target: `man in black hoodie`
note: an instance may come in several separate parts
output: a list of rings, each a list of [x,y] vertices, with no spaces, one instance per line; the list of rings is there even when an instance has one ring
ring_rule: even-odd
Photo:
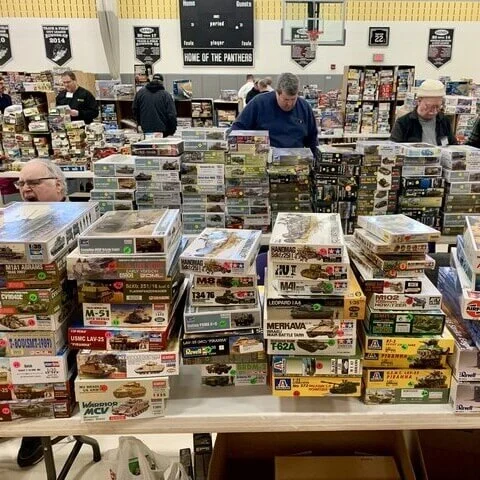
[[[175,134],[177,126],[176,111],[174,102],[171,96],[165,89],[163,83],[163,76],[159,74],[154,74],[150,82],[136,93],[133,103],[133,114],[144,133],[162,132],[164,137]]]

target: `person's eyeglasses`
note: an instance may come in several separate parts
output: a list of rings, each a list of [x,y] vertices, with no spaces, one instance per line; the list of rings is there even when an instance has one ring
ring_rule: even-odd
[[[42,178],[26,180],[25,181],[19,180],[21,181],[16,181],[14,184],[17,189],[23,188],[26,185],[30,187],[36,187],[40,185],[44,180],[56,179],[56,177],[42,177]]]
[[[442,107],[442,105],[424,104],[424,105],[427,110],[435,111],[439,111]]]

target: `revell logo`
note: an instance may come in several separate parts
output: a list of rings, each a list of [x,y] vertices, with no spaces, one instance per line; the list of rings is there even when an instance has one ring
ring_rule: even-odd
[[[291,389],[291,379],[275,379],[275,383],[274,384],[275,390],[286,391],[292,390]]]
[[[383,340],[377,339],[370,339],[372,340],[368,340],[367,345],[368,349],[375,350],[382,350],[383,346]]]
[[[384,378],[384,372],[380,371],[371,371],[370,374],[370,381],[375,382],[383,382]]]

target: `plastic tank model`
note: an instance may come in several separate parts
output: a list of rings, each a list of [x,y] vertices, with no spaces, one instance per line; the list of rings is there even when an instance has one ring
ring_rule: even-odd
[[[214,386],[212,387],[219,386],[227,386],[231,385],[229,376],[221,376],[219,377],[207,377],[203,379],[203,383],[208,386]]]
[[[417,383],[416,383],[414,388],[447,388],[446,381],[446,376],[440,371],[435,371],[422,378],[418,379]]]
[[[322,307],[314,309],[313,305],[302,305],[291,309],[291,317],[294,319],[332,319],[334,315],[334,311],[329,308]]]
[[[162,373],[164,370],[165,366],[161,364],[159,364],[153,361],[149,362],[148,362],[141,366],[135,369],[135,373],[140,374],[149,374]]]
[[[254,318],[252,314],[246,314],[246,313],[238,316],[234,318],[233,319],[234,322],[236,327],[240,327],[241,326],[243,327],[252,325],[254,322]]]
[[[354,382],[347,380],[343,380],[339,383],[324,381],[323,383],[334,385],[330,389],[330,393],[335,394],[352,394],[356,392],[360,382]]]
[[[139,309],[137,308],[127,316],[125,320],[125,323],[136,324],[147,323],[151,322],[152,318],[151,316],[145,314],[143,310],[144,309]]]
[[[394,396],[393,392],[389,391],[387,392],[377,392],[373,394],[369,394],[368,397],[369,402],[379,404],[385,404],[392,403]]]
[[[227,374],[231,370],[232,366],[231,365],[216,363],[215,364],[207,365],[206,369],[208,373],[212,374],[213,373],[218,375]]]
[[[244,348],[253,347],[260,345],[260,344],[259,340],[245,337],[239,337],[232,345],[232,352],[235,353],[239,354],[242,347]]]
[[[113,293],[108,287],[102,286],[86,285],[82,285],[81,289],[83,296],[86,302],[92,302],[109,303],[113,298]]]
[[[33,404],[25,406],[18,406],[12,408],[14,414],[22,417],[29,418],[45,416],[49,416],[51,410],[49,406],[42,405],[37,403],[38,404]]]
[[[305,277],[306,278],[314,280],[321,279],[327,279],[328,275],[324,270],[321,265],[312,264],[308,269],[305,269],[301,270],[301,276]]]
[[[14,392],[17,399],[37,399],[44,398],[46,393],[47,393],[47,389],[36,388],[34,385],[22,385],[20,386],[14,386]]]
[[[117,371],[117,369],[111,365],[105,363],[94,358],[88,358],[86,362],[79,367],[80,373],[83,375],[94,378],[107,378],[113,373]]]
[[[314,338],[320,336],[326,336],[332,338],[337,334],[338,328],[332,320],[324,320],[318,324],[309,328],[306,333],[309,338]]]
[[[110,347],[114,350],[138,350],[142,347],[142,342],[140,339],[132,338],[125,334],[118,334],[110,339]]]
[[[117,398],[128,398],[126,397],[134,398],[143,397],[146,393],[146,389],[137,382],[129,382],[114,390],[113,395]]]
[[[312,340],[298,340],[297,342],[297,346],[302,349],[308,352],[313,353],[319,350],[324,350],[328,348],[328,344],[329,343],[320,341]]]
[[[22,259],[23,255],[20,253],[15,252],[9,247],[0,247],[0,259],[14,260],[15,259]]]
[[[135,417],[148,410],[149,406],[148,402],[144,400],[139,400],[131,399],[126,402],[112,409],[112,414],[117,415],[123,415],[129,417]]]
[[[17,316],[13,315],[6,315],[1,317],[0,318],[0,324],[9,329],[14,330],[27,326],[27,323],[23,320],[19,319]]]

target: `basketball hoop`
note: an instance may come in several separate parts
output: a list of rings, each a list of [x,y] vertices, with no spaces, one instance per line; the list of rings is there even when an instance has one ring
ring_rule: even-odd
[[[319,30],[309,30],[308,33],[310,48],[311,52],[315,52],[318,46],[318,43],[320,35],[323,32]]]

